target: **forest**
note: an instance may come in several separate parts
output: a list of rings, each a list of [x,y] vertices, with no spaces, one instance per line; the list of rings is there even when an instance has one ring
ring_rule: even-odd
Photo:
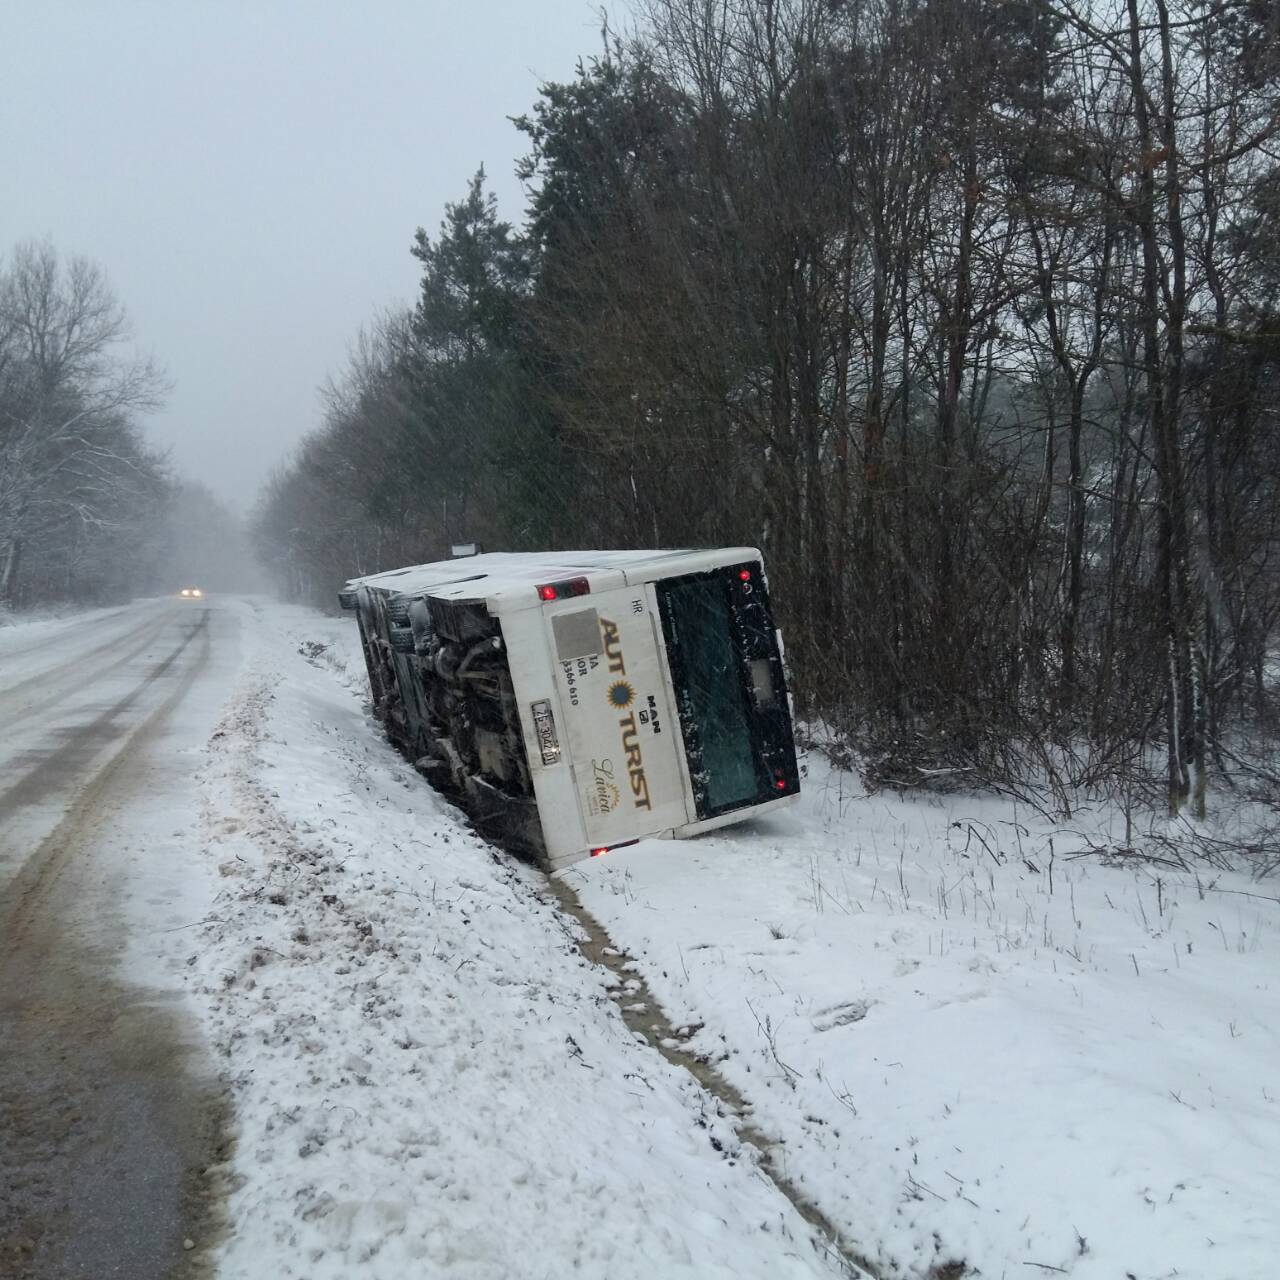
[[[1211,789],[1275,795],[1280,543],[1280,8],[1264,0],[641,0],[626,31],[609,27],[570,83],[548,83],[514,127],[523,134],[525,208],[518,226],[503,219],[480,169],[435,231],[412,240],[422,283],[413,307],[366,318],[348,367],[327,386],[320,422],[264,491],[252,525],[258,553],[289,598],[326,605],[346,577],[447,555],[451,542],[478,541],[488,550],[747,544],[763,548],[803,718],[834,750],[854,750],[872,786],[961,780],[1041,795],[1063,814],[1090,788],[1118,792],[1175,816],[1204,817]]]

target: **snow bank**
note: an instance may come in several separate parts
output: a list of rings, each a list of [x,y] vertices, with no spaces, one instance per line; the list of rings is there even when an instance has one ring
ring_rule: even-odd
[[[381,743],[361,707],[358,678],[346,670],[354,628],[299,612],[257,614],[248,678],[216,731],[202,774],[204,846],[224,885],[187,970],[229,1085],[239,1124],[229,1168],[228,1234],[218,1259],[221,1278],[450,1276],[463,1280],[537,1276],[806,1277],[836,1274],[791,1206],[759,1172],[753,1155],[693,1080],[635,1041],[605,993],[603,975],[584,964],[538,876],[491,852]]]
[[[589,908],[629,952],[674,1020],[705,1024],[695,1042],[754,1106],[754,1123],[781,1144],[789,1177],[890,1276],[923,1276],[932,1265],[961,1260],[984,1276],[1069,1275],[1077,1280],[1274,1277],[1280,1246],[1280,916],[1275,886],[1217,873],[1201,878],[1154,866],[1112,866],[1073,856],[1084,840],[992,799],[867,797],[843,775],[812,778],[799,807],[786,815],[684,844],[649,842],[564,872]]]

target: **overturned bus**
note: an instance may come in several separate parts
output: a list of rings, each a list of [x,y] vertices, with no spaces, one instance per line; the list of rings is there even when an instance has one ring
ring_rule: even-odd
[[[488,554],[416,566],[350,580],[339,599],[357,614],[375,709],[392,741],[434,785],[457,800],[481,832],[554,870],[648,836],[689,837],[794,801],[801,788],[780,636],[774,625],[760,553],[752,548],[711,550]]]

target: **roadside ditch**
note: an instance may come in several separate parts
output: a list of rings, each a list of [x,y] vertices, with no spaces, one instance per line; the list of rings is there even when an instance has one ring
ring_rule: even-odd
[[[673,1065],[685,1070],[723,1107],[740,1141],[756,1151],[760,1170],[815,1232],[816,1240],[831,1261],[856,1280],[883,1280],[876,1268],[817,1206],[784,1174],[774,1153],[774,1144],[750,1119],[750,1104],[705,1056],[692,1053],[682,1045],[688,1040],[689,1029],[675,1026],[653,995],[633,959],[611,939],[606,930],[582,904],[573,888],[557,875],[549,875],[545,880],[560,909],[579,925],[575,938],[580,953],[589,963],[603,967],[612,975],[611,991],[626,1026]]]

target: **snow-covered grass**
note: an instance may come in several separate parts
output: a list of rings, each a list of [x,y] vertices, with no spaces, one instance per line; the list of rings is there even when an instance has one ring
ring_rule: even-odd
[[[964,1262],[984,1276],[1069,1274],[1074,1277],[1270,1277],[1280,1248],[1280,907],[1275,886],[1217,872],[1199,876],[1152,865],[1106,865],[1078,854],[1086,840],[989,798],[868,798],[848,776],[820,770],[791,814],[687,844],[650,842],[569,871],[585,903],[630,953],[673,1018],[705,1024],[696,1042],[754,1105],[755,1124],[784,1145],[788,1175],[889,1275],[919,1276],[942,1259]],[[1076,816],[1096,840],[1107,837],[1107,815]]]
[[[702,1025],[692,1042],[751,1104],[751,1126],[774,1141],[773,1162],[887,1278],[941,1276],[953,1262],[987,1277],[1249,1280],[1273,1275],[1280,1236],[1280,890],[1239,877],[1075,857],[1087,838],[1107,837],[1112,814],[1078,815],[1071,833],[991,798],[868,798],[848,775],[817,769],[796,809],[689,843],[648,842],[571,869],[564,877],[635,963],[675,1024]],[[248,624],[246,677],[202,768],[204,844],[225,886],[187,969],[239,1114],[221,1277],[262,1277],[807,1276],[839,1273],[705,1092],[628,1032],[538,874],[487,848],[385,745],[363,709],[363,674],[351,623],[273,607]]]
[[[229,1169],[228,1233],[218,1259],[220,1277],[488,1278],[585,1276],[806,1277],[837,1274],[804,1222],[758,1170],[756,1158],[693,1080],[634,1039],[607,994],[603,974],[585,965],[540,876],[482,845],[375,734],[341,656],[320,647],[333,625],[300,612],[301,629],[277,630],[275,613],[261,616],[249,675],[216,732],[203,772],[205,844],[225,883],[189,963],[190,982],[229,1084],[238,1127]]]

